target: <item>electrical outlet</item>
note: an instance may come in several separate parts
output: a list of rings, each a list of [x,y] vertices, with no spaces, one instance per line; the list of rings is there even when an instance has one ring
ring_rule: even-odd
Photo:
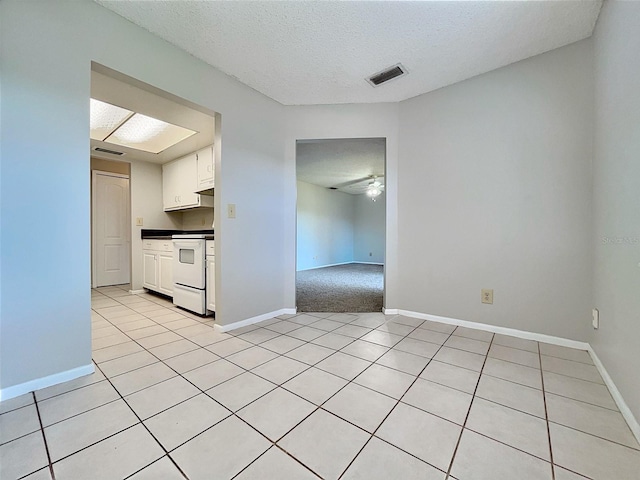
[[[592,309],[592,325],[594,329],[598,329],[599,327],[599,310],[597,309]]]
[[[143,218],[141,217],[137,217],[136,220],[136,226],[143,226]]]
[[[493,289],[482,289],[481,292],[481,300],[483,304],[493,304]]]
[[[234,204],[228,204],[227,207],[228,218],[236,218],[236,205]]]

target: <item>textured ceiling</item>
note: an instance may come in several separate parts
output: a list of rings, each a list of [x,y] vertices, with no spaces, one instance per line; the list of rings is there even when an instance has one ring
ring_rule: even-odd
[[[371,180],[371,176],[376,176],[383,181],[384,176],[386,143],[385,138],[374,138],[370,139],[301,140],[297,142],[296,153],[297,180],[324,187],[334,187],[343,192],[353,194],[365,193],[367,185]]]
[[[399,101],[458,82],[497,68],[591,36],[603,0],[599,0],[367,2],[363,1],[149,1],[95,0],[100,4],[285,105],[388,102]],[[409,75],[374,88],[364,78],[400,62],[408,69]]]

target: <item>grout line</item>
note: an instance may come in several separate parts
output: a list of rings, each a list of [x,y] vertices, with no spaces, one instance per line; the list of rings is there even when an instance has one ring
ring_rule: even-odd
[[[469,417],[472,406],[476,396],[477,391],[482,375],[485,366],[488,358],[488,352],[484,359],[484,361],[479,374],[469,407],[458,438],[449,466],[446,475],[447,480],[452,476],[451,472],[460,443],[465,430],[466,425]],[[494,333],[491,338],[489,349],[493,343],[493,339],[496,337]]]
[[[231,478],[231,480],[236,479],[240,475],[252,465],[257,462],[260,458],[267,454],[271,449],[275,448],[279,450],[285,454],[290,458],[303,467],[315,476],[319,478],[323,478],[319,474],[314,471],[279,445],[274,443],[266,450],[261,454],[247,465]]]
[[[564,374],[548,370],[542,370],[541,368],[541,371],[568,378],[570,378],[581,381],[591,383],[589,384],[599,385],[604,387],[608,389],[605,383],[596,382],[582,378]]]
[[[169,461],[175,465],[175,464],[167,453],[147,465],[144,466],[138,470],[127,476],[123,479],[125,480],[129,479],[146,469],[159,462],[163,459],[165,458],[169,459]],[[180,473],[184,476],[186,474],[179,469]],[[188,477],[184,477],[188,480]]]
[[[548,394],[559,397],[574,401],[588,405],[606,410],[610,412],[621,413],[618,409],[614,409],[590,402],[565,395],[550,391],[547,391]],[[531,388],[533,387],[528,387]]]
[[[552,480],[555,480],[555,471],[552,446],[551,439],[548,410],[547,403],[546,395],[544,383],[544,376],[542,372],[542,355],[539,348],[539,353],[538,355],[540,364],[541,380],[542,391],[544,407],[545,415],[545,419],[549,449],[550,460],[551,466]]]
[[[188,477],[180,467],[168,454],[168,452],[161,442],[155,436],[143,421],[136,411],[132,408],[125,398],[116,388],[111,382],[109,378],[105,376],[111,385],[118,394],[122,400],[137,418],[139,423],[143,426],[160,447],[162,449],[185,479],[188,479]],[[134,425],[128,428],[132,428],[136,425]],[[104,374],[101,369],[102,374]]]
[[[35,392],[32,392],[34,403],[36,410],[40,427],[40,430],[43,438],[48,462],[48,466],[51,477],[54,480],[56,480],[55,474],[52,463],[48,445],[40,413],[39,408],[36,397]]]
[[[47,428],[52,426],[57,425],[65,421],[79,416],[115,402],[119,400],[117,399],[110,400],[88,409],[74,414],[52,423],[42,428]],[[90,385],[95,385],[105,380],[102,381]],[[49,398],[54,398],[53,396]],[[80,389],[75,389],[78,390]]]
[[[436,351],[433,356],[421,370],[402,395],[397,399],[396,403],[382,420],[376,428],[370,435],[370,437],[343,471],[339,478],[342,478],[351,466],[366,447],[377,432],[400,403],[406,394],[418,380],[424,371],[431,363],[437,354],[444,346],[444,342]],[[407,337],[425,323],[423,322],[415,327],[412,331],[407,334],[404,338],[409,338]],[[441,471],[442,470],[419,458],[419,460]],[[449,340],[455,330],[455,328],[448,336],[445,342]],[[406,451],[398,446],[392,445],[396,448],[398,448],[403,451]],[[409,454],[417,458],[415,455]],[[391,444],[389,442],[385,442]]]
[[[622,447],[632,450],[635,452],[640,452],[640,447],[634,447],[618,442],[619,441],[609,439],[577,428],[554,421],[549,420],[548,424],[553,424],[561,426],[571,430],[585,434],[616,445]]]

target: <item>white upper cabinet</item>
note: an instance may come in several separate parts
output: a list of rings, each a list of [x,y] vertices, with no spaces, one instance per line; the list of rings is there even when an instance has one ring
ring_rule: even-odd
[[[209,146],[201,150],[196,153],[197,157],[197,191],[207,190],[214,188],[214,161],[213,146]]]
[[[205,206],[209,207],[213,207],[213,197],[202,196],[194,192],[198,191],[198,158],[196,153],[191,154],[163,165],[163,203],[164,211],[181,210]]]

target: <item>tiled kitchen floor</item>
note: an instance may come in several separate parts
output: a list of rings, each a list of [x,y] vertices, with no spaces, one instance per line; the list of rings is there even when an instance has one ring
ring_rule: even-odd
[[[131,295],[116,286],[92,291],[95,374],[0,403],[0,479],[13,479],[67,479],[313,479],[517,479],[640,479],[640,449],[586,352],[412,318],[374,314],[302,314],[277,318],[225,334],[215,332],[211,321],[194,316],[153,295]]]

